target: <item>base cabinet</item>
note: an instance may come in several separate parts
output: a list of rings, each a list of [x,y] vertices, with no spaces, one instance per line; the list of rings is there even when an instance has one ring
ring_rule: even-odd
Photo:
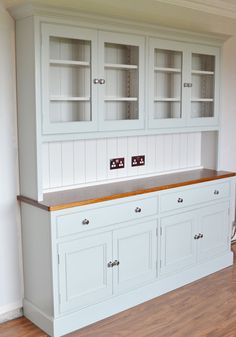
[[[114,200],[50,212],[22,202],[22,227],[25,289],[24,296],[24,315],[46,332],[49,336],[59,337],[175,289],[229,266],[233,264],[233,255],[230,249],[230,232],[233,219],[235,184],[234,179],[229,178],[216,181],[196,184]]]
[[[76,240],[60,244],[59,245],[59,269],[59,287],[60,311],[63,312],[75,309],[79,309],[105,299],[112,295],[112,272],[111,268],[107,268],[107,261],[112,260],[112,237],[111,233],[104,233],[94,236],[90,236]]]
[[[227,227],[229,214],[229,202],[224,202],[222,203],[208,206],[195,211],[191,211],[167,217],[161,218],[161,238],[160,242],[161,246],[161,257],[160,274],[162,275],[171,274],[191,267],[197,263],[202,263],[223,253],[226,252],[229,246],[229,227]]]

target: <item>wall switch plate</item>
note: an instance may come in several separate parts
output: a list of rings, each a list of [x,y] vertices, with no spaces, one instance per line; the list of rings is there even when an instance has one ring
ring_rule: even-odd
[[[145,155],[140,155],[136,156],[132,156],[131,159],[131,165],[132,167],[141,166],[145,165]]]
[[[120,158],[116,158],[110,159],[110,170],[116,169],[120,169],[125,167],[125,161],[124,157]]]

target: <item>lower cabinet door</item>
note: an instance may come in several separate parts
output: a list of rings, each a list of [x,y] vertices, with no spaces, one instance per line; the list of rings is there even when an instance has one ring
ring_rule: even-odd
[[[197,248],[196,241],[198,241],[195,236],[197,231],[197,220],[195,212],[187,212],[181,214],[165,217],[161,219],[161,232],[160,265],[160,275],[172,274],[192,266],[197,263]]]
[[[229,249],[229,214],[228,216],[229,204],[226,202],[219,204],[200,209],[199,212],[199,220],[200,238],[198,241],[198,252],[199,262],[203,262],[225,252]]]
[[[114,293],[119,294],[128,291],[146,284],[155,279],[156,275],[157,244],[156,227],[157,229],[157,220],[141,223],[114,231],[113,236],[113,260],[118,261],[118,265],[113,266],[114,288]]]
[[[82,308],[108,298],[112,295],[112,268],[108,268],[108,262],[112,260],[112,233],[108,232],[64,243],[59,244],[59,280],[60,302],[60,308],[61,312]]]

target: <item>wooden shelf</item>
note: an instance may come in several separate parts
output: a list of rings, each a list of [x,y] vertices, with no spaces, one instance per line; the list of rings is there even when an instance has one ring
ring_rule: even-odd
[[[191,102],[212,102],[215,100],[212,98],[195,98],[191,99]]]
[[[105,101],[119,101],[117,102],[122,101],[120,102],[125,101],[136,101],[139,99],[136,97],[105,97]]]
[[[50,99],[50,101],[90,101],[90,97],[79,97],[63,96],[51,96]]]
[[[130,70],[134,69],[138,69],[138,66],[136,65],[120,64],[106,63],[105,66],[105,68],[118,69],[125,69],[129,70],[130,68]]]
[[[181,73],[181,69],[179,68],[175,68],[159,67],[154,67],[154,71],[161,72],[177,73]]]
[[[90,65],[90,63],[89,62],[79,61],[64,60],[50,59],[50,64],[55,65],[65,65],[76,66],[89,67]]]
[[[154,100],[156,102],[180,102],[180,98],[167,98],[155,97]]]
[[[192,70],[192,74],[201,75],[214,75],[214,72],[212,71],[206,71],[196,70]]]

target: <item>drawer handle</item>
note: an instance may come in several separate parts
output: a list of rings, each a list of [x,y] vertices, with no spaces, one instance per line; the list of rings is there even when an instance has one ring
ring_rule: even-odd
[[[183,198],[178,198],[177,202],[179,203],[183,203]]]
[[[82,222],[83,225],[88,225],[89,224],[89,220],[88,219],[84,219]]]
[[[140,207],[136,207],[135,210],[136,213],[140,213],[141,212],[141,208]]]
[[[214,195],[219,195],[219,190],[215,190],[214,193]]]

